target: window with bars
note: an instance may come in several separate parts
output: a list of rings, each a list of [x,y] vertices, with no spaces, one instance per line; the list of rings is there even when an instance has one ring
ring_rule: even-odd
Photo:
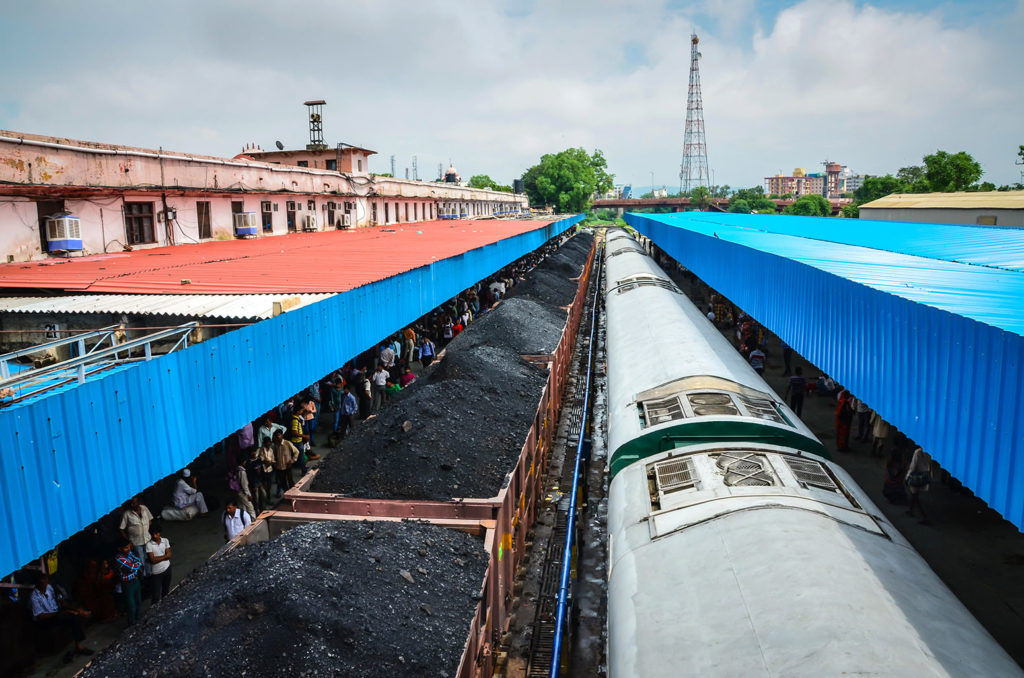
[[[787,423],[778,411],[774,403],[768,399],[756,398],[748,396],[739,395],[737,397],[751,416],[762,419],[779,423]]]
[[[198,234],[200,239],[207,239],[212,238],[211,206],[209,201],[197,201],[197,210]]]
[[[124,212],[126,235],[126,241],[128,245],[156,243],[154,224],[154,202],[124,202]]]
[[[653,426],[679,419],[685,418],[686,415],[677,396],[671,396],[666,398],[656,399],[644,401],[642,404],[646,426]]]
[[[668,290],[681,295],[681,291],[674,284],[668,281],[657,279],[642,279],[619,284],[615,289],[619,295],[641,287],[656,287]]]
[[[790,469],[802,487],[807,488],[813,487],[819,489],[835,492],[839,492],[839,488],[821,463],[811,460],[786,456],[785,460]]]
[[[697,478],[692,461],[688,457],[679,459],[671,459],[654,464],[654,475],[658,491],[662,494],[666,494],[696,487]]]

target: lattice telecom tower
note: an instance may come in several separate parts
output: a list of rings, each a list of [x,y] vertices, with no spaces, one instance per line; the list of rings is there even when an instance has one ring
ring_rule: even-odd
[[[680,175],[680,193],[687,193],[698,186],[709,186],[710,182],[706,143],[699,69],[699,61],[701,54],[698,50],[699,37],[695,34],[691,34],[691,58],[683,154]]]

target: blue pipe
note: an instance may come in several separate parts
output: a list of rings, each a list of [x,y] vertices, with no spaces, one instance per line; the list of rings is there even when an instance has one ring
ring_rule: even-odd
[[[558,597],[553,654],[549,674],[550,678],[557,678],[559,674],[561,649],[565,621],[571,564],[573,536],[582,452],[587,424],[592,372],[592,364],[596,323],[596,314],[598,306],[598,296],[601,292],[600,281],[603,268],[603,255],[599,253],[601,257],[595,282],[596,286],[592,311],[583,409],[574,465],[574,472],[570,495],[567,527]]]

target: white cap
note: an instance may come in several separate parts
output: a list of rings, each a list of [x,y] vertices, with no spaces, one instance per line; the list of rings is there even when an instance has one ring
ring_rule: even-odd
[[[187,478],[191,476],[191,470],[187,468],[183,470],[182,475],[183,477]]]

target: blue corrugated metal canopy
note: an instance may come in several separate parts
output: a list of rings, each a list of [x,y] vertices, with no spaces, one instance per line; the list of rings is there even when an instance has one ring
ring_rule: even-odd
[[[382,337],[412,321],[479,280],[545,243],[583,218],[577,215],[361,286],[175,352],[109,372],[74,387],[50,392],[34,401],[0,410],[0,571],[4,576],[117,507],[126,499],[191,462],[203,450],[241,428],[246,423],[339,366]]]
[[[946,468],[1019,528],[1024,524],[1024,432],[1019,412],[1024,374],[1024,271],[1024,232],[959,226],[911,224],[907,233],[902,223],[690,212],[679,214],[630,214],[625,218],[633,227],[769,328],[806,358],[837,379],[929,452]]]
[[[1024,271],[1024,236],[1020,230],[978,226],[865,220],[845,221],[829,218],[801,217],[782,215],[753,215],[692,212],[685,214],[688,220],[755,230],[864,247],[930,258],[1019,271]]]

